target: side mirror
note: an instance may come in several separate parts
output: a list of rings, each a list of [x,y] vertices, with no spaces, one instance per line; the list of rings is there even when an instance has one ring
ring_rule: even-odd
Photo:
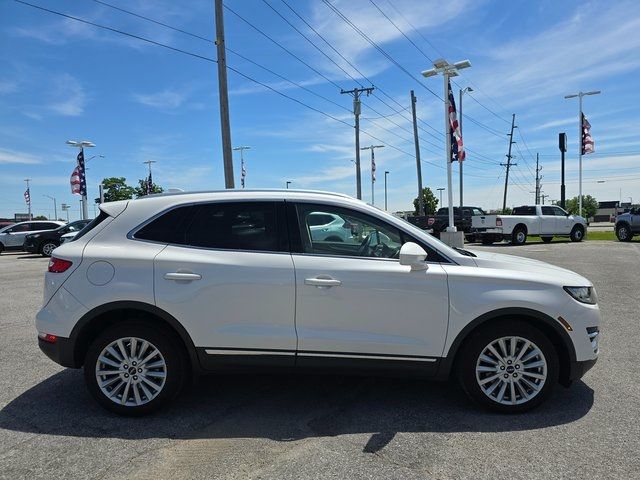
[[[427,256],[427,252],[422,247],[415,243],[411,242],[403,243],[399,254],[400,264],[410,266],[412,271],[421,270],[425,270],[429,267],[425,262]]]

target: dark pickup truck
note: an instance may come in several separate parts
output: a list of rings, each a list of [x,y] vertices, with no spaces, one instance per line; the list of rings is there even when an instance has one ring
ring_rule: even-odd
[[[427,230],[431,230],[434,236],[439,237],[440,233],[445,230],[448,225],[448,207],[443,207],[438,210],[435,215],[417,216],[408,216],[407,220],[420,228]],[[460,207],[453,207],[454,219],[454,224],[458,230],[464,232],[465,238],[469,241],[474,241],[474,236],[472,230],[472,216],[479,215],[485,215],[485,213],[480,207],[463,206],[461,210]]]

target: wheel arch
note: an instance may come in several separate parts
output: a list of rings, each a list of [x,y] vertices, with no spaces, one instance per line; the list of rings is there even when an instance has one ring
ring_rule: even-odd
[[[631,225],[625,220],[621,221],[620,221],[615,224],[615,230],[617,231],[620,227],[624,226],[629,228],[631,231]]]
[[[517,231],[519,229],[523,229],[526,236],[527,234],[528,236],[528,228],[526,224],[524,223],[518,223],[512,230],[512,234],[513,236],[513,232]]]
[[[119,301],[102,305],[91,310],[81,317],[71,332],[70,339],[73,348],[72,363],[75,368],[81,367],[90,343],[98,335],[107,328],[121,322],[134,319],[150,323],[160,327],[169,333],[178,336],[187,355],[192,370],[199,371],[200,365],[197,355],[195,346],[189,334],[179,321],[163,310],[153,305],[136,301]]]
[[[523,308],[504,308],[488,312],[476,318],[464,327],[451,344],[446,356],[440,361],[437,377],[441,379],[447,379],[453,371],[461,348],[466,340],[475,332],[496,321],[514,319],[522,320],[541,330],[551,341],[558,355],[560,364],[560,384],[569,385],[571,364],[576,361],[576,355],[575,348],[568,334],[562,325],[556,320],[548,315],[533,309]]]

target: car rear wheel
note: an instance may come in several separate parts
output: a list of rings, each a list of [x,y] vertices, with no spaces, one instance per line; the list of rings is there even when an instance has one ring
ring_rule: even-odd
[[[458,364],[458,372],[460,383],[467,394],[483,407],[503,413],[517,413],[529,410],[542,403],[550,394],[559,377],[559,365],[557,353],[549,339],[536,328],[524,322],[511,321],[497,323],[474,334],[463,347],[462,355]]]
[[[84,375],[89,391],[102,407],[118,414],[135,416],[147,414],[157,410],[176,397],[182,388],[186,374],[187,360],[172,338],[161,330],[149,328],[146,324],[127,322],[109,328],[95,339],[89,348],[84,362]]]
[[[49,257],[51,256],[54,249],[58,247],[57,243],[51,242],[46,242],[40,247],[40,251],[42,256]]]
[[[579,242],[583,240],[584,236],[584,230],[581,226],[577,225],[575,226],[574,226],[570,234],[570,238],[572,242]]]
[[[512,233],[511,239],[511,243],[514,245],[522,245],[526,243],[527,235],[525,228],[521,227],[516,227]]]
[[[552,241],[553,237],[551,236],[546,236],[541,238],[544,243],[550,243]]]
[[[618,226],[616,230],[616,235],[619,241],[625,242],[630,241],[631,241],[632,237],[631,230],[629,226],[625,224],[621,224],[623,225]]]

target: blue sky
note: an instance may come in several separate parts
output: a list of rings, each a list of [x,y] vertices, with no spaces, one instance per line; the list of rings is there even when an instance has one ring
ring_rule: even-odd
[[[363,73],[378,89],[363,102],[361,128],[389,145],[377,151],[376,205],[383,200],[383,171],[389,170],[389,210],[409,210],[416,187],[408,92],[415,89],[421,128],[423,164],[423,183],[433,189],[445,186],[442,102],[425,87],[442,96],[442,78],[421,79],[419,72],[430,67],[429,58],[470,59],[474,66],[455,79],[454,90],[470,85],[476,91],[464,99],[464,141],[470,150],[465,167],[465,203],[494,209],[502,203],[507,136],[511,114],[516,113],[515,160],[508,200],[509,206],[533,201],[535,153],[540,152],[544,193],[559,199],[558,131],[568,132],[567,196],[577,195],[577,100],[562,99],[569,92],[602,89],[602,95],[585,98],[585,111],[591,123],[597,153],[584,158],[584,190],[601,200],[640,199],[640,135],[638,76],[640,65],[640,9],[635,2],[431,0],[350,0],[331,0],[332,4],[416,78],[418,82],[383,56],[321,1],[286,1],[361,73],[357,72],[303,23],[281,0],[266,0],[325,53],[316,49],[261,0],[227,0],[227,5],[304,61],[307,67],[254,30],[236,15],[225,10],[227,47],[318,94],[307,92],[229,52],[228,65],[336,119],[329,118],[229,71],[232,145],[251,145],[247,153],[247,187],[282,188],[289,179],[295,187],[355,193],[353,129],[334,119],[352,124],[351,99],[338,90],[370,85]],[[79,217],[78,197],[70,194],[69,179],[75,160],[75,151],[64,144],[67,139],[89,139],[97,145],[85,155],[105,155],[88,163],[89,198],[97,196],[97,183],[106,176],[124,176],[132,184],[146,175],[144,160],[154,160],[154,180],[162,186],[188,190],[223,188],[216,64],[53,15],[9,0],[0,1],[0,217],[26,211],[23,179],[30,178],[34,214],[52,215],[53,205],[45,194],[72,205],[71,219]],[[213,44],[152,24],[89,0],[31,0],[35,4],[135,34],[203,56],[216,58]],[[213,2],[209,0],[173,1],[111,0],[113,4],[207,38],[213,39]],[[369,160],[363,155],[363,199],[370,201]],[[420,48],[420,52],[377,10],[376,5]],[[362,146],[381,143],[363,133]],[[457,199],[457,168],[454,164],[454,194]],[[235,160],[235,175],[239,186],[239,157]],[[323,55],[333,58],[354,80]]]

